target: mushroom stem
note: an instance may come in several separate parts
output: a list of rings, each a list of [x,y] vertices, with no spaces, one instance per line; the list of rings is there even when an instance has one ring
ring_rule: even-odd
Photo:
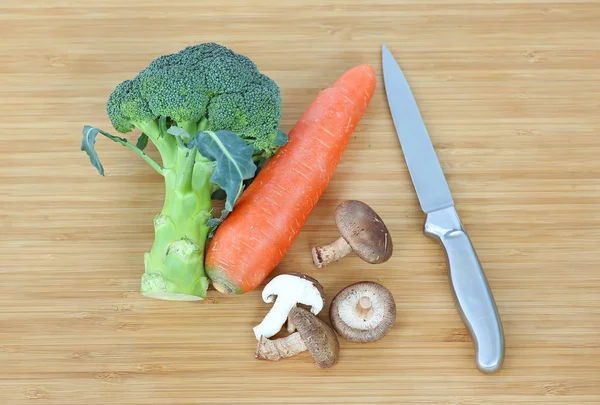
[[[312,254],[314,263],[317,268],[321,268],[326,266],[339,260],[352,252],[352,248],[342,236],[330,244],[313,247]]]
[[[370,297],[364,296],[360,298],[359,303],[358,303],[361,308],[366,310],[370,309],[372,305]]]
[[[291,318],[291,315],[289,315],[287,321],[287,330],[290,334],[294,333],[296,329]]]
[[[263,336],[268,338],[277,334],[287,319],[290,310],[296,305],[296,301],[290,297],[286,296],[278,296],[274,303],[274,304],[261,323],[253,328],[255,335],[258,341]]]
[[[372,302],[370,298],[366,296],[364,296],[360,298],[356,307],[357,312],[360,317],[366,320],[370,319],[373,313],[372,306]]]
[[[255,358],[260,360],[277,361],[287,357],[291,357],[307,350],[307,348],[299,332],[296,332],[283,338],[272,340],[262,337],[257,347]]]

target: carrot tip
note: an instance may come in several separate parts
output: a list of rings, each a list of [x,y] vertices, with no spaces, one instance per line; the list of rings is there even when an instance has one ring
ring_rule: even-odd
[[[242,294],[242,289],[234,284],[227,280],[225,275],[221,271],[215,270],[211,270],[207,268],[206,271],[207,274],[211,280],[213,287],[219,292],[223,294]]]
[[[372,87],[375,87],[375,82],[376,74],[374,69],[372,65],[368,64],[361,64],[363,65],[358,65],[348,70],[341,75],[335,82],[331,87],[348,88],[350,85],[352,88],[361,86],[357,83],[372,82]]]

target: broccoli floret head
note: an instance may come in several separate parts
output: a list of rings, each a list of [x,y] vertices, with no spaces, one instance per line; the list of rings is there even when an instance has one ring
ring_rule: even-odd
[[[221,128],[235,133],[253,143],[257,151],[266,151],[269,155],[274,149],[274,142],[277,134],[279,121],[281,100],[278,87],[270,79],[266,79],[263,84],[250,87],[242,93],[221,94],[212,99],[208,109],[209,127],[214,128]]]
[[[193,66],[183,52],[162,56],[150,63],[148,67],[141,72],[137,78],[140,84],[141,94],[148,103],[151,109],[159,116],[165,116],[176,122],[193,122],[200,121],[206,114],[209,98],[205,91],[205,83],[202,70],[197,66]]]
[[[108,103],[108,113],[116,129],[121,132],[127,132],[141,120],[154,120],[158,117],[163,116],[176,125],[185,126],[189,124],[204,122],[203,127],[213,131],[222,130],[232,131],[254,145],[256,151],[270,153],[276,149],[275,140],[279,127],[281,115],[281,98],[279,88],[275,82],[260,72],[257,67],[248,57],[238,54],[223,46],[213,43],[205,43],[194,46],[190,46],[176,53],[161,56],[150,63],[135,79],[121,83],[115,90]]]
[[[157,117],[150,108],[148,104],[139,91],[136,80],[127,80],[117,85],[111,94],[107,103],[107,113],[114,128],[121,133],[129,133],[133,128],[142,123],[155,120]]]

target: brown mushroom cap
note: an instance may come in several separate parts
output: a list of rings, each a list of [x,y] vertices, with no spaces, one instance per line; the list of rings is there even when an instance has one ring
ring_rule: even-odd
[[[376,212],[369,206],[361,201],[353,200],[349,200],[340,204],[335,211],[335,221],[341,235],[351,247],[354,252],[363,260],[372,264],[377,264],[385,262],[391,257],[393,250],[393,246],[391,237],[385,224]]]
[[[331,327],[326,323],[306,309],[299,307],[295,307],[290,312],[289,316],[314,360],[315,364],[318,368],[329,368],[336,364],[339,356],[339,342],[335,333]]]
[[[396,307],[394,299],[389,290],[380,284],[373,282],[364,281],[350,285],[340,291],[332,300],[329,313],[332,326],[339,335],[350,341],[363,343],[376,341],[385,336],[394,324],[396,316]]]

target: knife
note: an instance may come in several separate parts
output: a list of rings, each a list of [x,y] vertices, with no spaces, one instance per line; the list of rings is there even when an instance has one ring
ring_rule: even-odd
[[[408,169],[421,207],[426,215],[424,230],[425,235],[439,242],[445,250],[447,261],[450,285],[455,304],[463,322],[468,330],[473,342],[477,368],[483,373],[488,374],[498,371],[503,364],[504,350],[503,330],[494,299],[478,257],[455,209],[452,196],[419,110],[408,83],[401,70],[388,48],[384,45],[382,49],[382,60],[384,84],[390,110]]]

